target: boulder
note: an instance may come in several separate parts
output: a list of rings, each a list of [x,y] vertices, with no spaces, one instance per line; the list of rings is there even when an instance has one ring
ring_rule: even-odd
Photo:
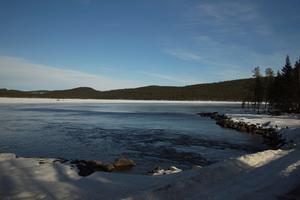
[[[76,166],[78,170],[79,170],[78,175],[83,176],[87,176],[95,172],[93,169],[83,164],[77,164]]]
[[[116,159],[114,163],[114,167],[118,170],[123,170],[130,169],[135,166],[135,162],[133,160],[123,157]]]
[[[239,129],[239,131],[243,132],[247,132],[247,130],[248,130],[246,126],[242,125]]]
[[[102,167],[103,171],[107,172],[111,172],[115,170],[115,166],[114,165],[109,163],[110,164],[106,164],[102,165]]]
[[[92,169],[99,171],[97,170],[102,170],[103,169],[103,165],[101,161],[97,160],[88,160],[86,163],[86,165],[90,167],[90,168],[94,168]]]
[[[172,174],[177,173],[182,171],[182,170],[174,166],[171,166],[167,169],[166,170],[161,168],[162,167],[157,167],[150,171],[149,174],[153,176],[164,175],[168,174]]]

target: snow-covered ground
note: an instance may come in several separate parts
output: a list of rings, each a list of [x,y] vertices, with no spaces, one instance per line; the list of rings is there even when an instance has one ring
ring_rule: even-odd
[[[151,199],[235,199],[276,199],[292,190],[300,184],[300,119],[296,116],[280,116],[274,117],[259,115],[240,115],[232,116],[235,120],[242,119],[250,123],[256,123],[281,127],[285,137],[292,139],[296,145],[293,149],[277,150],[269,150],[239,157],[240,158],[234,158],[205,167],[168,175],[157,176],[111,173],[97,172],[87,177],[82,177],[78,176],[75,170],[69,165],[53,162],[53,159],[24,158],[17,158],[12,154],[0,154],[0,195],[1,199],[126,199],[130,200]],[[287,129],[283,127],[290,127]]]
[[[243,121],[250,124],[259,124],[266,127],[276,127],[276,126],[280,129],[284,128],[289,127],[291,128],[300,126],[299,122],[300,120],[300,115],[298,114],[289,114],[277,116],[264,115],[256,114],[231,114],[227,116],[231,117],[234,121]]]
[[[232,115],[227,115],[229,116],[235,121],[241,121],[245,122],[249,124],[256,124],[261,126],[265,128],[276,128],[283,136],[287,141],[288,142],[292,142],[296,144],[300,145],[300,115],[293,114],[289,114],[277,116],[264,115],[250,114],[230,114]]]
[[[123,100],[111,99],[113,100],[107,99],[60,99],[40,98],[12,98],[0,97],[0,104],[10,103],[14,103],[15,104],[20,103],[24,104],[25,103],[29,104],[34,103],[174,103],[178,104],[180,103],[201,104],[238,104],[242,102],[219,101],[178,101],[158,100]]]

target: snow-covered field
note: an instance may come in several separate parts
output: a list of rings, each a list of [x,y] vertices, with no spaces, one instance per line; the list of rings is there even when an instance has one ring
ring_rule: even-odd
[[[205,167],[168,175],[157,176],[126,174],[97,172],[87,177],[80,177],[71,166],[55,162],[51,159],[25,158],[17,158],[12,154],[0,154],[0,195],[1,199],[129,199],[196,199],[271,199],[276,199],[292,190],[300,184],[300,119],[296,116],[279,116],[273,117],[261,115],[237,115],[232,117],[237,120],[242,120],[252,123],[264,124],[267,126],[277,126],[282,128],[281,130],[285,137],[292,141],[296,144],[292,150],[287,148],[276,150],[269,150],[239,157],[234,158]]]
[[[58,99],[38,98],[12,98],[0,97],[0,104],[3,103],[22,103],[20,104],[29,103],[27,104],[36,103],[182,103],[203,104],[208,104],[206,103],[215,104],[233,104],[242,103],[240,102],[220,101],[178,101],[158,100],[123,100],[111,99],[113,100],[107,99]]]

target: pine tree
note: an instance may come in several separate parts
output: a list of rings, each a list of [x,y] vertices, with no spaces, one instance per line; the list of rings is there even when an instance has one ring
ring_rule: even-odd
[[[270,94],[270,98],[269,103],[270,103],[270,107],[274,108],[279,109],[281,108],[282,100],[283,100],[281,94],[282,90],[281,86],[282,78],[281,74],[278,70],[276,75],[271,86],[270,87],[270,91],[268,93]]]
[[[293,98],[294,94],[293,73],[293,68],[290,61],[289,56],[287,56],[285,65],[282,69],[282,89],[281,93],[283,99],[284,97],[285,101],[283,102],[282,103],[282,109],[285,111],[289,112],[293,110]]]
[[[274,72],[272,68],[267,68],[265,71],[266,80],[265,95],[265,110],[268,103],[269,106],[271,101],[272,95],[272,87],[274,80]]]
[[[300,59],[295,63],[294,74],[293,72],[294,76],[294,81],[295,87],[294,85],[295,91],[294,89],[295,93],[294,100],[295,104],[295,108],[296,112],[300,113]]]
[[[262,82],[262,77],[260,71],[260,67],[256,67],[253,71],[253,76],[255,79],[253,91],[254,91],[254,110],[258,109],[257,110],[259,114],[260,111],[260,105],[263,99],[264,94],[264,90]]]

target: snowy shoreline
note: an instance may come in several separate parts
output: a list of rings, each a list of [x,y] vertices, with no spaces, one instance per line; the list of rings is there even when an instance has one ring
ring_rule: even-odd
[[[17,104],[38,103],[163,103],[190,104],[241,104],[241,102],[227,101],[197,101],[199,100],[191,101],[181,101],[161,100],[131,100],[111,99],[66,99],[46,98],[18,98],[4,97],[0,97],[0,104]]]
[[[293,148],[284,148],[276,150],[268,150],[227,160],[205,167],[168,175],[158,176],[96,172],[86,177],[80,177],[77,173],[71,166],[56,162],[52,159],[28,158],[17,158],[12,154],[0,154],[0,196],[4,199],[123,199],[230,199],[278,199],[293,190],[300,185],[300,121],[299,116],[294,116],[288,115],[280,116],[254,115],[240,114],[238,115],[231,115],[232,119],[255,124],[262,124],[268,122],[268,126],[273,127],[277,126],[280,131],[286,139],[292,140],[295,145]]]

